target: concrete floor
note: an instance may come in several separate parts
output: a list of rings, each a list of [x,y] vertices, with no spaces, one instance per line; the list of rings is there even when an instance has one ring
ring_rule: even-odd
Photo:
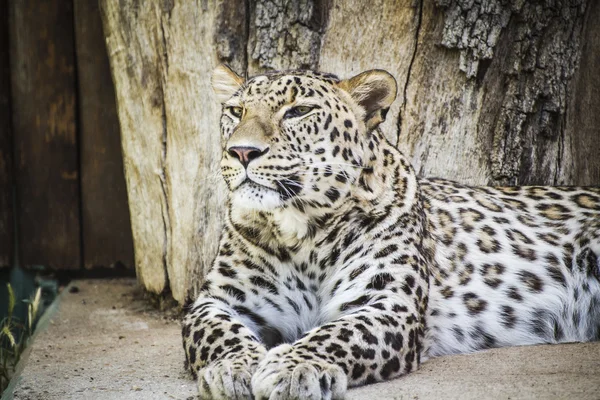
[[[121,279],[117,280],[88,280],[72,282],[71,286],[79,290],[66,290],[60,298],[59,311],[52,317],[47,329],[37,336],[20,380],[13,397],[20,400],[80,399],[195,399],[196,387],[190,376],[183,370],[183,351],[181,347],[179,322],[173,317],[157,311],[146,301],[134,280]],[[374,399],[406,400],[447,399],[600,399],[600,342],[595,343],[505,348],[468,355],[442,357],[426,361],[417,372],[396,380],[351,390],[347,397],[351,400]]]

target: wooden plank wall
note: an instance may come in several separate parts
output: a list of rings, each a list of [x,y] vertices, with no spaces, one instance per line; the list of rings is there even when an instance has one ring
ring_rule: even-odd
[[[79,268],[81,259],[80,246],[78,155],[76,129],[76,102],[75,62],[73,47],[73,21],[72,4],[61,0],[23,0],[18,2],[10,2],[10,45],[15,153],[15,174],[17,193],[19,260],[24,265],[45,265],[55,268]]]
[[[11,169],[12,171],[12,144],[10,94],[10,72],[8,42],[8,0],[0,0],[0,267],[11,264],[14,243],[13,240],[13,225],[12,202],[13,194]]]
[[[133,267],[133,247],[126,187],[124,179],[118,116],[116,111],[115,96],[102,28],[102,23],[97,1],[75,1],[75,30],[79,95],[79,131],[81,158],[81,174],[83,263],[86,268],[109,265],[119,262]]]
[[[101,21],[96,2],[53,0],[0,0],[0,138],[0,267],[11,265],[16,261],[22,266],[42,265],[55,269],[78,270],[82,268],[107,267],[118,265],[133,267],[133,250],[114,94],[101,27]],[[12,254],[13,240],[18,244],[16,259]],[[11,227],[14,219],[16,228]]]

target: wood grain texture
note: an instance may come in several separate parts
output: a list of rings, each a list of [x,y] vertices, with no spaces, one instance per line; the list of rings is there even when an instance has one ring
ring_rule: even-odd
[[[600,186],[600,23],[600,1],[590,1],[581,35],[582,46],[578,69],[568,91],[568,106],[566,111],[564,132],[562,134],[565,147],[563,163],[569,166],[570,175],[565,176],[564,183],[571,184],[593,186]]]
[[[25,0],[10,3],[11,81],[12,92],[15,157],[15,175],[18,204],[19,261],[22,266],[43,265],[58,269],[79,268],[81,264],[80,243],[79,175],[77,153],[78,146],[76,131],[76,84],[73,33],[73,12],[71,3],[58,0]]]
[[[348,78],[370,69],[383,69],[390,72],[396,79],[398,87],[398,97],[390,109],[387,120],[380,127],[393,144],[397,141],[396,131],[401,109],[405,103],[404,90],[410,76],[410,72],[417,43],[417,37],[420,21],[420,6],[412,0],[391,1],[387,0],[376,0],[368,2],[357,0],[347,1],[337,0],[332,2],[328,24],[323,36],[323,43],[320,50],[319,70],[335,73],[341,78]],[[355,38],[355,40],[341,40],[341,38]]]
[[[170,289],[175,299],[183,301],[191,287],[199,287],[204,271],[216,254],[222,221],[225,187],[219,176],[220,136],[218,129],[219,106],[213,98],[209,80],[213,68],[218,64],[214,36],[220,2],[198,7],[196,2],[186,1],[159,5],[153,2],[133,3],[125,7],[111,1],[102,1],[101,6],[106,40],[116,92],[119,118],[122,132],[123,151],[135,249],[136,269],[138,276],[148,289],[157,293]]]
[[[154,9],[139,9],[144,6],[133,2],[121,8],[115,1],[100,2],[105,38],[115,90],[122,137],[123,157],[131,217],[137,277],[150,292],[161,293],[169,286],[166,268],[167,234],[169,227],[166,193],[162,191],[165,178],[163,140],[164,106],[162,82],[160,76],[161,39]]]
[[[79,139],[81,179],[83,263],[84,267],[123,265],[134,268],[133,247],[126,187],[124,177],[119,126],[116,108],[114,91],[102,28],[102,23],[97,2],[85,1],[74,1],[74,13],[78,85]]]
[[[0,0],[0,267],[12,266],[14,244],[13,237],[14,232],[13,225],[13,213],[12,158],[12,127],[11,116],[10,83],[9,46],[8,4],[8,0]]]
[[[412,164],[419,175],[443,177],[469,184],[484,184],[487,178],[489,166],[487,159],[489,151],[483,147],[486,142],[479,137],[478,123],[484,102],[484,94],[474,80],[469,80],[464,72],[459,69],[460,61],[459,52],[440,46],[444,25],[444,13],[431,2],[424,1],[418,5],[421,9],[421,18],[410,76],[405,82],[405,103],[400,109],[398,129],[398,148],[412,160]]]

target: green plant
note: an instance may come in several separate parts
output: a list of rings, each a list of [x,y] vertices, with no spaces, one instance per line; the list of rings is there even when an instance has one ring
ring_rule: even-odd
[[[41,288],[38,288],[33,297],[28,300],[24,300],[28,305],[28,312],[27,321],[23,323],[13,316],[16,300],[15,294],[11,285],[7,282],[8,298],[8,311],[7,316],[0,322],[0,394],[7,387],[13,375],[21,356],[29,343],[30,339],[33,334],[41,300]]]

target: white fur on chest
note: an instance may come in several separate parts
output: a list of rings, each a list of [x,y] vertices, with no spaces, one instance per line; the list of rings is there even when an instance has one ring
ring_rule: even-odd
[[[304,213],[294,208],[287,208],[283,209],[279,208],[273,212],[273,221],[277,227],[285,245],[292,246],[296,244],[300,240],[304,239],[308,232],[308,216]]]

